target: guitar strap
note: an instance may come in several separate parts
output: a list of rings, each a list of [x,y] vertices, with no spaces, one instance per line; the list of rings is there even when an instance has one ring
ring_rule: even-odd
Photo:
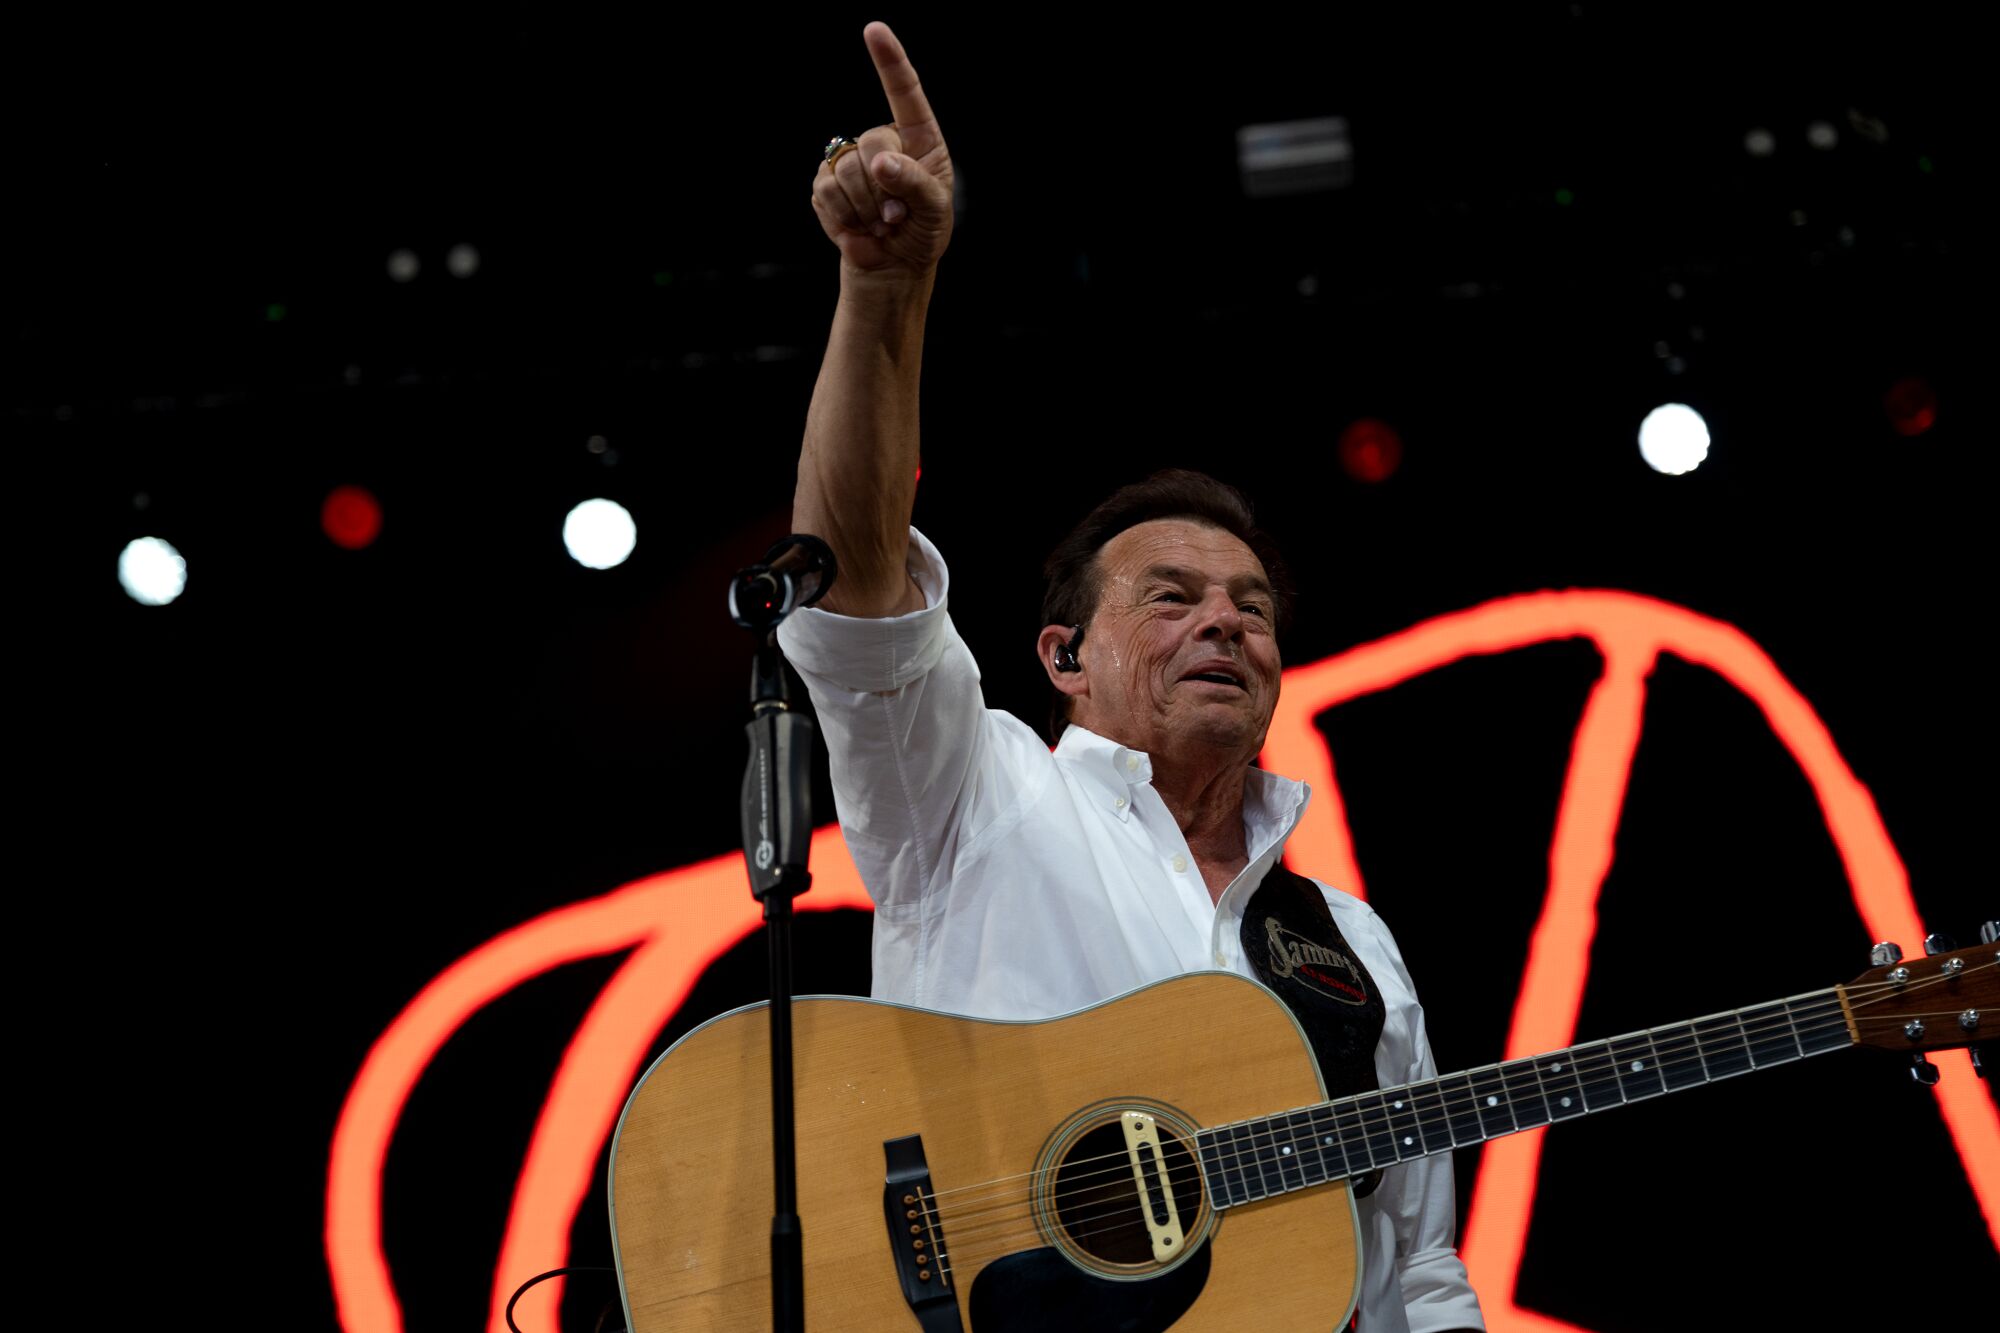
[[[1241,921],[1241,944],[1257,978],[1281,998],[1302,1025],[1316,1058],[1330,1098],[1337,1099],[1378,1089],[1373,1056],[1384,1026],[1385,1006],[1369,972],[1339,932],[1320,887],[1279,862],[1274,864],[1253,894]],[[1356,1197],[1365,1197],[1377,1182],[1373,1175],[1356,1182]]]

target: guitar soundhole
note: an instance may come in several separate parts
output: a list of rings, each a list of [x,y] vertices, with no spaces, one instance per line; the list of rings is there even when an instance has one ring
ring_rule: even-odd
[[[1087,1131],[1071,1144],[1057,1169],[1053,1200],[1057,1218],[1073,1246],[1106,1264],[1122,1267],[1157,1267],[1146,1217],[1146,1203],[1139,1192],[1130,1163],[1123,1130],[1116,1120]],[[1202,1199],[1198,1165],[1186,1145],[1160,1125],[1166,1185],[1171,1187],[1178,1216],[1192,1238]]]

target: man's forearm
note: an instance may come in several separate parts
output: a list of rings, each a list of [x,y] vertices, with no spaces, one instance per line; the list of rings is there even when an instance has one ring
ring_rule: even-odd
[[[922,597],[906,574],[907,532],[913,503],[919,448],[919,391],[924,333],[933,279],[881,282],[844,270],[840,298],[806,422],[794,501],[793,528],[823,537],[833,549],[841,572],[823,607],[844,614],[877,618],[920,608]]]

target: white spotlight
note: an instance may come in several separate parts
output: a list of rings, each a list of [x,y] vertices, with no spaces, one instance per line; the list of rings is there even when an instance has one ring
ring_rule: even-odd
[[[1769,129],[1760,126],[1753,128],[1746,133],[1744,140],[1744,147],[1749,154],[1756,157],[1770,157],[1776,150],[1776,138]]]
[[[405,247],[394,251],[389,255],[386,266],[389,277],[396,282],[405,283],[413,280],[420,272],[420,261],[415,252]]]
[[[1806,131],[1807,142],[1814,148],[1823,151],[1830,150],[1837,146],[1839,138],[1838,132],[1834,125],[1823,120],[1811,122]]]
[[[471,244],[462,243],[452,247],[447,255],[446,262],[448,270],[454,277],[463,279],[473,276],[480,268],[480,254]]]
[[[636,545],[636,525],[630,513],[621,505],[609,499],[598,498],[581,502],[569,512],[564,525],[563,538],[566,549],[578,563],[593,569],[607,569],[622,563],[629,557]]]
[[[183,556],[169,543],[157,537],[142,537],[127,543],[118,560],[118,580],[128,595],[143,605],[158,606],[173,602],[183,591],[186,584],[186,568]]]
[[[1639,449],[1646,463],[1657,471],[1670,475],[1679,475],[1693,470],[1706,459],[1711,439],[1705,420],[1693,409],[1683,404],[1669,403],[1656,408],[1646,416],[1638,432]]]

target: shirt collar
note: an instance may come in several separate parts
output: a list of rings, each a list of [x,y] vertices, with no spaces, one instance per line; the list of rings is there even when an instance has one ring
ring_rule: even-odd
[[[1054,751],[1056,759],[1087,783],[1117,797],[1137,786],[1149,784],[1153,775],[1150,756],[1072,723],[1065,728]],[[1281,845],[1299,821],[1311,793],[1308,784],[1253,767],[1247,771],[1245,799],[1246,842],[1254,858],[1258,850],[1274,842]],[[1129,801],[1115,806],[1122,818],[1130,815]]]

